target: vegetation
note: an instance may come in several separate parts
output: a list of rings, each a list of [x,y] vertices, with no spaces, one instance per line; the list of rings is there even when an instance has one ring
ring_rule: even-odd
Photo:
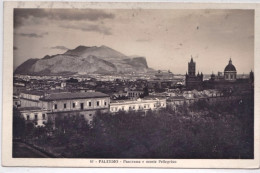
[[[241,101],[219,102],[210,104],[206,101],[198,101],[191,105],[186,104],[176,109],[169,108],[155,112],[149,111],[145,114],[141,112],[121,112],[117,114],[103,113],[98,112],[95,116],[91,127],[80,116],[56,119],[56,128],[50,136],[50,124],[44,128],[35,128],[28,130],[29,126],[17,126],[17,124],[23,124],[25,120],[14,118],[14,137],[20,136],[29,140],[29,136],[33,143],[61,157],[74,158],[170,158],[193,159],[197,158],[204,159],[240,159],[248,159],[253,158],[254,129],[253,99],[244,99]],[[24,128],[25,133],[22,132]]]

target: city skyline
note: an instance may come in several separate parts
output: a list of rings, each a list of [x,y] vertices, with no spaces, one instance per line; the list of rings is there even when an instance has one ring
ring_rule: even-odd
[[[58,9],[15,9],[14,14],[14,69],[23,62],[30,58],[41,58],[47,55],[51,55],[63,53],[68,49],[73,49],[80,45],[91,46],[98,46],[105,45],[114,49],[128,56],[136,55],[145,56],[149,67],[158,70],[169,70],[176,74],[185,74],[187,71],[187,65],[192,55],[196,65],[196,70],[207,74],[223,72],[230,58],[237,69],[238,74],[249,73],[253,68],[254,46],[254,10],[146,10],[142,9],[134,10],[90,10],[68,9],[64,10]]]

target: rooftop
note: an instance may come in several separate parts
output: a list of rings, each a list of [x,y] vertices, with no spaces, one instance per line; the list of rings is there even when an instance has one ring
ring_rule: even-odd
[[[46,101],[63,100],[79,99],[92,98],[98,98],[109,97],[109,95],[99,92],[84,92],[76,93],[66,92],[64,93],[55,93],[47,95],[40,99],[41,100]]]
[[[236,73],[236,69],[234,65],[233,66],[232,61],[230,58],[229,63],[225,68],[224,70],[225,72],[228,71],[235,71]]]
[[[132,103],[136,103],[153,101],[158,100],[158,101],[163,99],[165,98],[161,98],[157,97],[159,98],[151,97],[149,98],[145,98],[134,100],[111,100],[111,103],[129,103],[127,104]]]
[[[40,96],[44,95],[44,92],[43,91],[29,90],[26,90],[21,92],[22,93],[34,95],[38,95]]]

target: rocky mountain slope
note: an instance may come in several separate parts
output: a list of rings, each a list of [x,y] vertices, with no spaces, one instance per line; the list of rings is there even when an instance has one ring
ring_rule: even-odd
[[[60,54],[51,56],[47,55],[41,59],[29,59],[19,66],[17,68],[15,71],[16,74],[47,75],[51,75],[60,74],[58,75],[67,74],[79,74],[102,73],[118,73],[141,72],[147,72],[149,69],[145,57],[129,57],[117,51],[105,46],[95,47],[78,46],[77,48],[68,51],[63,54]]]

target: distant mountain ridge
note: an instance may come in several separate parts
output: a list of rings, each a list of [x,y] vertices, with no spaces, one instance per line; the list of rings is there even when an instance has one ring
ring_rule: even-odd
[[[129,57],[113,49],[106,46],[102,46],[98,47],[97,46],[89,47],[83,46],[79,46],[74,49],[69,50],[62,54],[54,55],[51,56],[47,55],[40,59],[30,59],[26,61],[16,68],[15,73],[16,74],[41,75],[52,75],[59,74],[57,75],[67,74],[85,74],[98,73],[102,74],[107,73],[118,73],[141,72],[146,72],[151,70],[148,66],[145,57]]]

